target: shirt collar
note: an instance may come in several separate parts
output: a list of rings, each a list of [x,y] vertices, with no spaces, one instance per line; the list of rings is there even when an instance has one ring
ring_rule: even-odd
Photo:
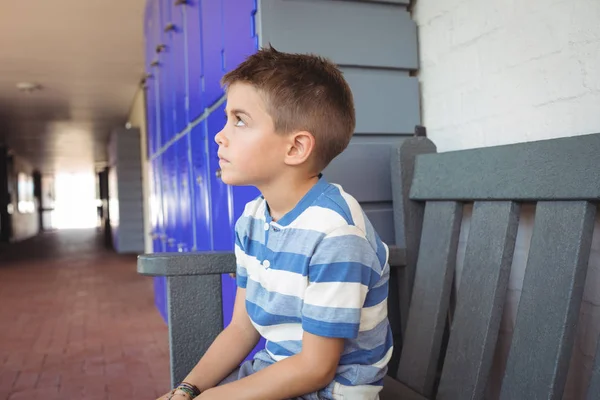
[[[309,207],[313,204],[316,200],[324,191],[329,184],[322,174],[319,174],[319,179],[317,182],[303,197],[292,210],[287,213],[279,220],[275,223],[281,226],[286,226],[291,223]],[[265,219],[267,223],[271,223],[273,221],[267,205],[265,208]]]

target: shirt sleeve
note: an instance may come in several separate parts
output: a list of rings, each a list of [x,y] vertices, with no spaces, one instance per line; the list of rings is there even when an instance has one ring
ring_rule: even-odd
[[[353,226],[345,226],[335,230],[324,237],[315,250],[308,269],[308,276],[309,282],[305,293],[302,314],[302,326],[305,331],[320,336],[340,338],[356,338],[359,331],[361,319],[361,311],[370,287],[380,280],[382,268],[379,261],[376,252],[359,229]]]
[[[248,276],[246,267],[245,262],[246,256],[242,239],[244,236],[243,230],[240,222],[241,218],[236,222],[235,229],[235,245],[236,267],[236,285],[240,288],[246,289]]]

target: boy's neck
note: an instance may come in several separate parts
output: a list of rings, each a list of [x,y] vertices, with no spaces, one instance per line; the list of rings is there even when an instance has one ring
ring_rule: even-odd
[[[291,211],[319,180],[319,175],[305,177],[300,177],[280,176],[279,180],[265,187],[259,188],[268,205],[271,217],[274,221],[278,221],[286,214]]]

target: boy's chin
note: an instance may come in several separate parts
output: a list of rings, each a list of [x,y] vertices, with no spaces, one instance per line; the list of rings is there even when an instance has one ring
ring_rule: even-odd
[[[225,173],[223,173],[221,177],[222,182],[230,186],[252,186],[252,183],[246,180],[241,177],[237,177],[229,175]]]

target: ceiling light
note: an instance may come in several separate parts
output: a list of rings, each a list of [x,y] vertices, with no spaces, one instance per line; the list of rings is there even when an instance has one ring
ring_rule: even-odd
[[[18,82],[16,86],[18,90],[25,92],[31,92],[37,90],[41,90],[41,86],[39,84],[30,82]]]

